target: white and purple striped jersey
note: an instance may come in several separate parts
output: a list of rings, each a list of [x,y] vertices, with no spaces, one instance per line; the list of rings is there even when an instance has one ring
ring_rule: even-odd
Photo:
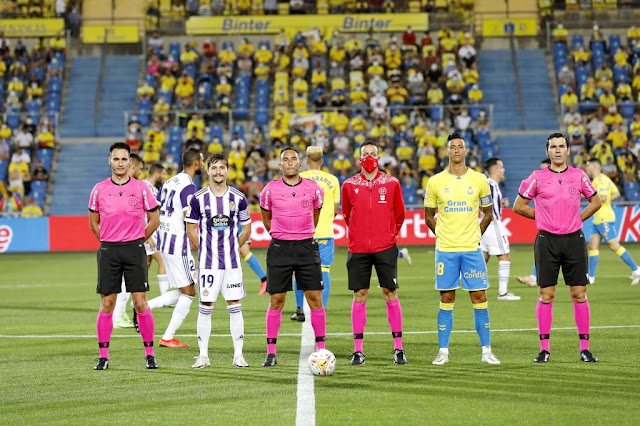
[[[142,181],[149,187],[149,188],[151,192],[158,201],[160,201],[159,197],[160,193],[159,189],[150,182],[150,181],[146,179]]]
[[[161,205],[160,214],[160,224],[157,230],[157,242],[158,250],[166,254],[186,256],[190,249],[190,244],[186,232],[185,217],[189,215],[189,208],[190,201],[197,190],[191,178],[188,174],[181,172],[172,178],[166,181],[160,192]]]
[[[223,196],[217,197],[208,186],[195,193],[191,200],[190,207],[190,213],[184,221],[199,224],[199,269],[235,269],[241,267],[241,258],[239,252],[238,237],[240,226],[250,224],[251,220],[248,210],[248,202],[244,194],[236,188],[229,187]]]
[[[488,183],[490,188],[491,194],[493,201],[493,220],[497,222],[502,222],[502,201],[503,197],[498,183],[494,180],[490,178],[487,178]]]

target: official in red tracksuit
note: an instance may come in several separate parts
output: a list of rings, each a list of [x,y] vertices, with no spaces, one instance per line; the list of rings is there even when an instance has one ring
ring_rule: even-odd
[[[365,363],[365,356],[363,352],[363,338],[366,319],[366,303],[369,291],[372,268],[375,266],[384,301],[387,306],[387,314],[394,343],[394,351],[393,360],[395,364],[407,364],[407,359],[402,344],[402,314],[401,307],[397,294],[397,269],[398,249],[395,241],[405,219],[405,210],[400,182],[396,178],[378,171],[379,148],[371,141],[367,141],[360,147],[362,168],[361,172],[345,181],[342,187],[342,201],[343,215],[348,228],[349,251],[347,262],[349,289],[354,291],[354,298],[352,306],[352,325],[354,340],[354,351],[350,365],[360,365]]]

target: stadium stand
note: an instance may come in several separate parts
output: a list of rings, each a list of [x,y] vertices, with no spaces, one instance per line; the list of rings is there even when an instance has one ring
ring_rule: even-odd
[[[639,59],[640,55],[635,26],[628,29],[624,43],[622,34],[615,32],[605,37],[598,26],[594,25],[588,34],[571,34],[558,25],[554,31],[552,56],[557,78],[558,98],[562,111],[562,121],[573,149],[573,163],[581,167],[589,157],[598,157],[603,165],[603,172],[613,179],[628,201],[638,201],[640,197],[637,174],[638,155],[640,150],[640,119],[637,115],[636,102],[640,87]]]
[[[3,105],[4,119],[0,129],[0,213],[8,215],[20,215],[22,208],[28,206],[27,212],[31,215],[41,214],[47,190],[47,184],[53,160],[53,152],[57,145],[58,117],[60,112],[66,53],[66,42],[60,33],[50,39],[40,38],[32,45],[26,46],[21,39],[13,45],[0,33],[0,53],[4,59],[0,63],[0,99]],[[40,10],[47,5],[39,4]]]
[[[483,93],[478,84],[475,43],[468,30],[455,32],[444,26],[432,34],[416,35],[410,29],[401,35],[369,33],[358,36],[347,36],[337,32],[281,33],[271,39],[252,44],[247,38],[237,43],[223,41],[217,46],[207,40],[200,46],[193,41],[181,45],[174,42],[165,43],[159,35],[154,35],[149,42],[147,68],[140,78],[136,113],[128,125],[128,143],[135,149],[141,149],[143,158],[152,159],[160,150],[160,158],[170,164],[178,162],[183,148],[192,142],[210,154],[222,150],[233,156],[232,164],[239,186],[248,175],[262,182],[278,175],[276,156],[285,144],[293,144],[303,150],[309,143],[324,146],[326,168],[343,179],[358,169],[358,146],[367,138],[374,138],[384,149],[383,165],[404,181],[408,203],[418,204],[420,192],[429,177],[444,165],[443,141],[454,128],[473,143],[469,162],[479,170],[482,160],[496,154],[496,148],[491,136],[490,111],[483,102]],[[263,173],[255,174],[251,159],[253,150],[268,164]],[[202,113],[202,128],[194,132],[190,123],[195,112]],[[243,149],[234,149],[232,140],[242,140]],[[250,135],[250,143],[245,142],[244,133]]]

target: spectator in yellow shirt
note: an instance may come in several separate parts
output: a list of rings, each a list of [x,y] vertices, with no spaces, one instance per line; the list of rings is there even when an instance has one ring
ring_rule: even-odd
[[[617,111],[617,110],[616,106],[612,106],[608,108],[607,113],[604,118],[604,122],[607,127],[611,128],[615,123],[622,124],[622,117]]]
[[[256,52],[255,55],[255,59],[258,64],[267,64],[271,62],[273,58],[273,53],[269,50],[268,50],[266,45],[262,44],[260,47]]]
[[[253,56],[255,51],[255,50],[253,46],[249,41],[247,38],[243,38],[242,42],[238,47],[238,54],[243,57],[247,57],[248,58]]]
[[[63,36],[62,32],[58,32],[55,38],[52,38],[49,42],[49,47],[52,52],[61,52],[63,55],[66,54],[66,41]]]
[[[350,124],[350,126],[353,132],[364,133],[366,133],[367,129],[367,122],[365,118],[364,118],[361,110],[357,110],[355,116],[351,119]]]
[[[632,90],[631,86],[627,83],[623,81],[622,81],[618,83],[618,84],[615,95],[617,99],[628,101],[628,100],[632,100]]]
[[[137,96],[139,100],[151,100],[155,94],[155,89],[151,86],[150,86],[149,82],[145,79],[138,88],[137,91]]]
[[[577,106],[578,102],[578,98],[577,97],[571,88],[569,88],[561,97],[561,105],[563,109],[563,114],[567,112],[570,107],[575,106],[573,107]]]
[[[193,83],[189,82],[189,80],[183,76],[179,78],[175,90],[175,94],[177,103],[179,108],[186,106],[191,105],[193,101],[194,90]]]
[[[606,109],[612,106],[615,106],[616,102],[616,97],[610,90],[606,90],[603,94],[600,95],[599,100],[600,105],[604,107]]]
[[[627,143],[627,137],[626,132],[621,130],[621,124],[616,122],[612,124],[612,129],[607,136],[607,140],[611,143],[614,150],[619,150],[624,147]]]
[[[564,28],[563,24],[559,23],[556,27],[552,32],[552,35],[554,43],[557,42],[563,43],[567,43],[568,36],[568,32],[566,28]]]
[[[188,129],[187,138],[190,139],[194,137],[198,139],[203,140],[204,135],[205,123],[203,119],[201,114],[197,113],[193,113],[191,117],[187,124],[187,131]]]
[[[20,96],[23,93],[24,89],[24,83],[17,77],[13,77],[11,81],[9,83],[7,89],[10,93],[12,91],[14,92]]]
[[[237,61],[237,56],[233,49],[233,45],[228,45],[226,49],[222,50],[218,55],[219,62],[222,64],[233,64]]]
[[[427,99],[429,104],[434,105],[443,104],[444,94],[441,88],[434,82],[432,82],[428,91],[427,92]]]
[[[181,54],[180,57],[180,61],[183,66],[189,64],[196,64],[199,60],[199,56],[197,52],[187,43],[184,50]]]

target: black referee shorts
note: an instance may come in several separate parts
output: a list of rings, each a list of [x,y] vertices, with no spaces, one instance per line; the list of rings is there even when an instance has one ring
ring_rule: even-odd
[[[554,234],[544,231],[540,231],[537,236],[534,245],[535,261],[538,285],[543,288],[557,285],[558,277],[561,268],[566,285],[573,286],[582,286],[588,284],[588,258],[587,245],[582,231],[562,235]]]
[[[323,288],[320,256],[317,242],[312,238],[292,241],[272,239],[267,252],[267,290],[268,294],[284,293],[293,289],[292,277],[295,272],[297,288],[305,291],[310,290],[322,290]]]
[[[397,268],[398,248],[395,246],[377,253],[348,253],[347,261],[348,277],[348,285],[350,290],[357,291],[361,289],[369,289],[372,271],[372,267],[375,267],[380,287],[384,287],[390,290],[395,290],[398,288],[397,279]]]
[[[142,240],[135,240],[135,241],[116,243],[102,242],[97,254],[98,271],[97,294],[107,295],[121,292],[123,274],[127,292],[145,292],[149,290],[147,275],[147,266],[146,251]]]

